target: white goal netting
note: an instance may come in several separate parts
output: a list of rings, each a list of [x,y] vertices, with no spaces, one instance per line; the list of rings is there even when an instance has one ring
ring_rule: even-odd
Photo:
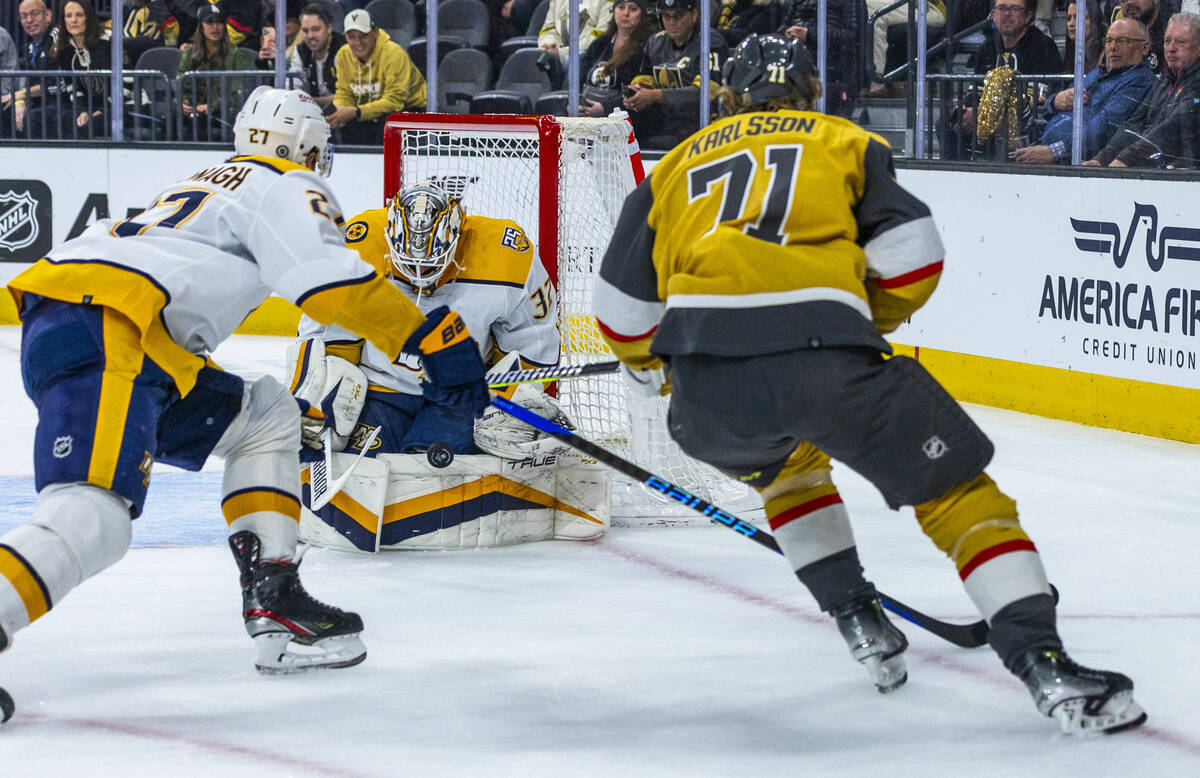
[[[486,116],[480,117],[415,115],[391,119],[385,137],[385,178],[391,188],[429,180],[461,197],[466,212],[517,221],[533,241],[557,286],[563,365],[609,360],[614,357],[601,338],[590,312],[594,277],[614,229],[624,197],[635,185],[628,152],[629,124],[615,119]],[[650,399],[628,394],[618,374],[559,381],[557,393],[576,425],[579,434],[723,508],[754,518],[761,513],[761,502],[751,490],[682,453],[666,431],[666,399]],[[612,515],[614,519],[668,523],[706,521],[686,508],[620,476],[614,479]]]

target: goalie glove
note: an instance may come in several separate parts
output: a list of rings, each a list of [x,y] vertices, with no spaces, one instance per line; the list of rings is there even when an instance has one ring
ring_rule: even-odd
[[[493,406],[488,408],[483,417],[475,421],[474,442],[483,451],[504,459],[520,461],[533,457],[559,453],[568,449],[566,445],[545,433],[507,414]],[[511,399],[515,403],[567,429],[574,429],[572,422],[555,399],[544,392],[540,385],[523,384],[518,386]]]
[[[302,405],[302,442],[311,448],[322,449],[321,432],[326,427],[332,428],[336,451],[343,450],[360,417],[366,398],[368,383],[366,376],[359,367],[340,357],[326,355],[324,342],[316,339],[310,339],[289,345],[287,358],[289,365],[295,367],[291,392]]]

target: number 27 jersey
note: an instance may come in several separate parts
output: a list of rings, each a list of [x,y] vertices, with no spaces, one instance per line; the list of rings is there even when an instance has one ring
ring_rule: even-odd
[[[162,191],[147,210],[134,218],[99,220],[77,238],[64,243],[8,284],[19,305],[24,292],[69,302],[101,305],[121,312],[139,329],[146,353],[174,378],[182,393],[187,394],[208,352],[222,342],[273,291],[321,321],[339,321],[394,355],[424,317],[385,280],[361,263],[341,239],[341,210],[323,180],[299,164],[258,157],[235,157],[204,170]]]

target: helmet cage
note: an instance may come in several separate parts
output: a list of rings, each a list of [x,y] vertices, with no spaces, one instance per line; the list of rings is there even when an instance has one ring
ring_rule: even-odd
[[[402,190],[394,195],[388,206],[387,235],[390,256],[394,270],[417,289],[426,289],[435,285],[452,264],[459,266],[454,260],[464,217],[459,200],[433,185],[419,185]]]

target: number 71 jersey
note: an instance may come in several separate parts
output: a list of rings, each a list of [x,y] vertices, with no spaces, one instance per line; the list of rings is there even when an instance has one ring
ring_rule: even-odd
[[[924,303],[934,288],[941,269],[942,246],[927,206],[896,183],[887,142],[843,119],[810,112],[783,110],[740,114],[722,119],[692,135],[667,154],[627,199],[602,264],[593,302],[600,329],[619,357],[634,365],[649,365],[656,356],[693,353],[738,357],[816,347],[864,346],[891,351],[879,333],[890,331]]]

